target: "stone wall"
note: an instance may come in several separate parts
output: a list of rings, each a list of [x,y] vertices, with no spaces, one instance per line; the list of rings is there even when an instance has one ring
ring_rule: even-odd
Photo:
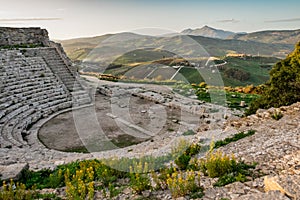
[[[44,46],[49,46],[49,39],[47,30],[39,28],[18,28],[0,27],[0,46],[10,46],[27,44],[31,44],[36,45],[41,44]]]

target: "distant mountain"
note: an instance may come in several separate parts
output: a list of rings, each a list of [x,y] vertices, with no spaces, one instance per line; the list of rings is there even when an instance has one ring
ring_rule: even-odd
[[[300,41],[300,29],[298,30],[274,30],[264,31],[242,34],[237,34],[230,36],[229,35],[229,39],[233,39],[247,41],[253,41],[265,43],[282,44],[291,44],[293,45]]]
[[[180,56],[199,57],[199,51],[202,56],[224,56],[228,53],[238,53],[256,55],[284,57],[293,50],[294,45],[284,44],[270,44],[251,41],[245,41],[233,39],[228,40],[198,36],[193,36],[179,35],[171,37],[158,37],[134,34],[132,33],[119,33],[117,34],[112,34],[89,38],[83,38],[61,41],[60,41],[69,57],[74,61],[81,61],[87,58],[92,62],[111,61],[129,51],[134,51],[140,49],[154,49],[156,52],[150,55],[148,50],[148,54],[143,54],[143,61],[147,60],[147,55],[152,58],[154,54],[157,59],[168,56],[166,55],[157,56],[157,49],[166,50]]]
[[[204,27],[196,29],[186,29],[181,32],[182,34],[187,35],[200,36],[213,38],[226,39],[231,36],[235,35],[236,33],[228,31],[226,31],[219,29],[215,29],[211,27],[207,26],[204,26]]]

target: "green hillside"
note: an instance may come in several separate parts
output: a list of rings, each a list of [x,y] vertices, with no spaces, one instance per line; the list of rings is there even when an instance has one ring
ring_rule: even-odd
[[[237,34],[231,37],[231,39],[234,39],[246,41],[253,41],[265,43],[284,44],[290,44],[294,45],[296,43],[300,40],[300,30],[277,30],[279,31],[273,30],[275,31],[263,31],[245,34]]]
[[[212,38],[207,38],[199,36],[189,36],[203,46],[210,55],[215,56],[223,56],[227,54],[229,52],[233,52],[245,54],[256,55],[269,56],[280,55],[281,52],[287,54],[291,52],[293,47],[293,45],[285,44],[276,44],[262,43],[254,41],[244,41],[233,39],[229,39],[225,40]]]
[[[269,44],[251,41],[244,41],[233,39],[227,40],[197,36],[186,36],[180,35],[172,37],[156,37],[126,33],[119,33],[121,34],[107,35],[90,38],[84,38],[62,41],[60,41],[69,57],[74,61],[79,61],[86,59],[92,62],[99,63],[106,61],[110,62],[123,55],[129,51],[133,51],[139,49],[150,49],[148,48],[166,50],[177,55],[189,57],[208,56],[224,56],[230,52],[241,53],[255,55],[271,56],[275,55],[284,56],[291,52],[293,48],[293,45],[287,44]]]
[[[259,85],[265,83],[269,78],[269,72],[272,67],[272,65],[279,61],[279,59],[270,57],[256,57],[238,58],[228,57],[224,59],[227,63],[219,70],[220,72],[225,86],[244,86],[253,84],[254,85]],[[213,78],[211,73],[205,73],[205,70],[201,70],[201,74],[194,68],[181,68],[180,73],[189,83],[193,83],[198,84],[205,81],[203,76],[209,76],[206,78]],[[235,76],[237,77],[228,76],[228,71],[232,69],[237,69],[239,73],[244,74],[248,74],[247,80],[242,80],[243,76]]]
[[[63,41],[60,41],[69,57],[74,61],[85,61],[85,71],[103,72],[120,76],[133,77],[141,79],[148,78],[153,79],[157,78],[165,80],[171,78],[178,80],[184,79],[191,83],[200,83],[206,79],[215,80],[213,72],[207,73],[202,70],[202,78],[194,67],[183,67],[175,77],[172,76],[174,69],[162,67],[168,65],[168,66],[177,65],[176,63],[170,64],[168,59],[172,60],[181,59],[204,59],[212,56],[222,58],[227,64],[219,68],[223,81],[226,86],[243,86],[252,84],[257,85],[265,83],[269,78],[269,72],[271,68],[278,60],[275,56],[285,56],[292,51],[293,45],[287,43],[281,44],[276,44],[270,40],[269,43],[261,43],[267,41],[259,38],[268,38],[272,32],[267,31],[248,34],[247,35],[257,39],[257,41],[252,41],[237,37],[233,39],[225,39],[209,38],[201,36],[192,36],[178,35],[170,37],[156,37],[131,33],[126,33],[110,34],[96,37],[75,39]],[[237,57],[225,57],[229,53],[233,53],[251,55],[261,55],[259,56],[249,56],[241,58]],[[291,32],[287,31],[281,31],[287,36],[284,38],[292,37]],[[297,33],[293,39],[297,39]]]

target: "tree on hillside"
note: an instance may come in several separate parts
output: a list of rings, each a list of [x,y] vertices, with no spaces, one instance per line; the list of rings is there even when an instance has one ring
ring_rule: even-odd
[[[294,52],[287,56],[287,58],[279,62],[274,66],[270,72],[270,80],[266,83],[266,87],[261,97],[259,98],[251,104],[249,109],[246,113],[247,115],[255,113],[257,109],[261,108],[266,109],[273,107],[277,107],[289,105],[296,102],[300,101],[300,41],[296,46]]]
[[[229,78],[233,78],[240,81],[246,81],[250,78],[250,74],[249,72],[245,72],[244,70],[233,68],[229,68],[224,71],[224,75]]]

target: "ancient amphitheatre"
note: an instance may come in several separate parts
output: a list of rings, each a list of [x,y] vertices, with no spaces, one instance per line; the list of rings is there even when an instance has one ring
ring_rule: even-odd
[[[66,153],[55,149],[67,151],[78,148],[84,148],[81,140],[86,140],[76,133],[77,131],[74,122],[74,113],[84,113],[85,118],[78,121],[86,121],[89,117],[87,113],[97,112],[99,121],[104,133],[116,139],[125,135],[141,134],[143,127],[155,133],[149,133],[145,130],[144,136],[136,135],[137,141],[132,142],[137,143],[144,141],[151,142],[156,149],[169,143],[171,138],[190,129],[196,131],[200,123],[199,119],[200,115],[205,115],[212,120],[217,121],[213,126],[222,126],[224,113],[230,115],[230,111],[225,108],[222,114],[215,113],[209,114],[210,110],[220,107],[210,104],[202,105],[197,101],[175,94],[168,88],[163,86],[128,84],[117,84],[105,81],[100,81],[92,77],[85,77],[88,81],[79,78],[60,45],[49,40],[46,30],[36,28],[21,29],[3,28],[2,34],[8,34],[2,38],[17,38],[13,40],[1,41],[2,46],[14,46],[25,44],[31,44],[34,48],[20,48],[16,50],[2,50],[2,79],[1,136],[1,148],[4,156],[0,164],[8,164],[18,162],[28,163],[31,169],[40,169],[46,167],[55,167],[55,162],[59,164],[85,158],[89,158],[93,155]],[[119,124],[112,125],[117,117],[125,116],[127,109],[131,109],[129,118],[122,121],[119,128]],[[157,121],[166,120],[165,124],[159,125],[148,123],[152,120]],[[106,157],[115,155],[114,151],[102,152]],[[161,144],[155,144],[156,139],[161,142],[162,137],[168,141]],[[94,141],[97,134],[88,136]],[[128,155],[127,150],[121,149],[119,151],[125,151],[124,156]],[[137,149],[138,155],[145,155]],[[108,150],[100,148],[92,151]],[[113,108],[117,113],[112,113]],[[134,128],[134,124],[140,125]],[[125,96],[129,99],[127,103]],[[167,119],[163,119],[164,114]],[[125,129],[121,130],[123,125]],[[94,102],[96,106],[92,106]],[[46,148],[48,146],[54,148]],[[129,134],[124,132],[129,131]],[[60,135],[65,132],[65,135]]]
[[[10,178],[14,170],[26,165],[32,170],[38,170],[46,168],[54,169],[56,166],[78,160],[115,157],[137,157],[147,155],[157,156],[170,152],[172,144],[182,137],[185,131],[192,130],[197,134],[184,137],[192,141],[205,141],[209,144],[212,138],[221,140],[238,132],[253,129],[257,131],[254,135],[222,148],[225,153],[233,153],[238,157],[250,162],[255,161],[259,163],[258,167],[262,172],[271,177],[270,184],[261,177],[245,183],[235,183],[224,187],[216,188],[210,187],[214,180],[204,179],[204,184],[206,199],[230,198],[235,199],[295,199],[300,196],[299,168],[300,162],[299,152],[300,148],[299,103],[286,107],[280,108],[285,116],[277,122],[270,117],[274,110],[262,111],[254,115],[241,119],[234,117],[229,109],[211,104],[199,102],[176,94],[167,87],[150,85],[137,85],[112,83],[98,80],[92,77],[80,77],[60,45],[49,40],[46,30],[37,28],[20,29],[12,28],[0,28],[0,46],[13,48],[3,48],[0,53],[0,76],[1,80],[0,113],[0,167],[2,176]],[[92,125],[89,119],[93,118],[98,119],[102,132]],[[93,154],[86,153],[65,152],[85,148]],[[132,142],[123,147],[119,140],[126,138]],[[90,128],[94,131],[81,133]],[[266,193],[265,188],[272,191]],[[281,192],[275,192],[271,190],[280,190]],[[219,113],[213,112],[217,108]],[[23,47],[28,44],[30,48]],[[129,110],[130,117],[127,116]],[[276,185],[275,189],[271,187]]]

